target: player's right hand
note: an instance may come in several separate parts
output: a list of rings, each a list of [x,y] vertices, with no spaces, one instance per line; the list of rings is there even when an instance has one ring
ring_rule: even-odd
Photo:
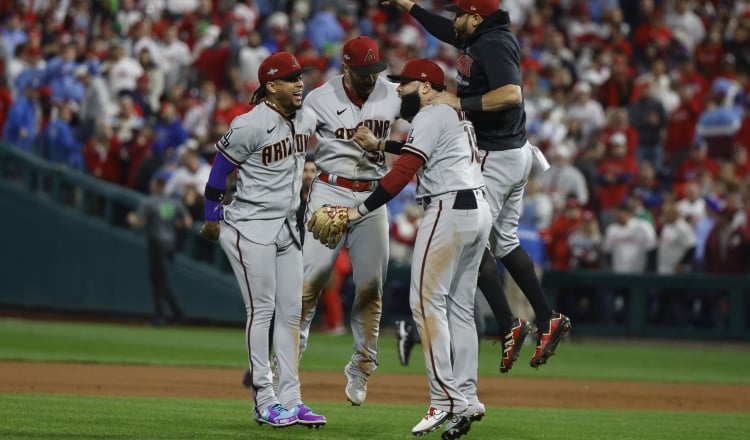
[[[200,236],[207,240],[214,242],[218,240],[220,231],[220,227],[218,222],[205,222],[199,232]]]
[[[377,151],[378,147],[379,139],[375,137],[371,130],[363,125],[359,125],[352,139],[356,143],[363,149],[366,151]]]

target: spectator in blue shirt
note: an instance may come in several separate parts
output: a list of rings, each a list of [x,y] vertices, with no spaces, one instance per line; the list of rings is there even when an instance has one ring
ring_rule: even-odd
[[[3,140],[8,142],[26,151],[31,151],[37,128],[36,102],[38,98],[38,91],[32,82],[25,86],[23,95],[19,96],[11,106],[7,115],[3,131]]]
[[[40,142],[46,155],[51,162],[64,164],[73,169],[84,170],[84,162],[82,154],[82,145],[76,138],[70,124],[73,114],[69,105],[64,104],[59,106],[58,111],[58,116],[50,122],[40,135]]]

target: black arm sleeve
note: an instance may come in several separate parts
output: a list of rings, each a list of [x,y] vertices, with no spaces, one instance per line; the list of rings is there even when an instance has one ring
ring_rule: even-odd
[[[385,204],[394,197],[389,193],[380,185],[378,185],[373,192],[363,203],[365,207],[368,211],[372,211]]]
[[[420,6],[415,4],[410,11],[410,14],[432,35],[442,41],[458,48],[460,48],[462,43],[455,35],[452,20],[430,12]]]
[[[385,146],[384,151],[390,153],[400,155],[401,153],[401,149],[403,146],[405,142],[404,141],[400,141],[386,140],[385,142]]]

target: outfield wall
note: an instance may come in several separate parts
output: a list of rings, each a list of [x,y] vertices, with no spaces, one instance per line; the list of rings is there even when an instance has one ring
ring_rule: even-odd
[[[145,198],[141,194],[50,163],[0,142],[0,203],[3,208],[0,224],[3,235],[0,257],[0,306],[139,316],[150,316],[153,310],[143,231],[134,231],[125,226],[125,215]],[[576,315],[575,330],[576,335],[626,336],[750,341],[750,276],[712,276],[697,274],[668,277],[653,275],[618,275],[602,271],[555,272],[544,273],[543,284],[550,300],[560,310],[570,313],[584,300],[593,301],[604,295],[621,295],[625,302],[624,308],[608,319],[592,307],[593,320]],[[244,322],[245,311],[235,279],[219,246],[200,239],[197,225],[185,235],[181,252],[173,265],[172,280],[190,319],[202,321],[235,324]],[[409,267],[390,267],[385,290],[383,326],[391,326],[394,320],[408,317]],[[678,316],[690,314],[690,310],[677,310],[697,298],[711,306],[709,322],[680,319],[665,324],[653,316],[654,303]],[[353,286],[349,282],[345,287],[344,307],[350,305]],[[488,333],[496,331],[493,318],[486,316]],[[668,298],[684,299],[681,303],[667,302]]]

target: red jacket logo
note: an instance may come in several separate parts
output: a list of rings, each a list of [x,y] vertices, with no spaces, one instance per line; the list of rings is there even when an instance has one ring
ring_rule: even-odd
[[[458,73],[465,77],[470,77],[470,73],[473,62],[473,59],[464,52],[460,51],[456,66]]]

